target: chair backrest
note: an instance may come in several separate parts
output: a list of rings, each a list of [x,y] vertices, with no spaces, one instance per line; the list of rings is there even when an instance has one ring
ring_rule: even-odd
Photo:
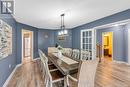
[[[89,51],[81,50],[81,52],[80,59],[83,60],[90,60],[90,52]]]
[[[39,51],[38,49],[39,53],[40,59],[48,62],[48,59],[44,53],[39,49]]]
[[[80,51],[77,49],[73,49],[72,58],[79,59],[80,55]]]
[[[41,60],[42,57],[42,52],[39,48],[38,51],[39,54]]]
[[[48,59],[44,53],[40,53],[43,52],[39,50],[39,53],[41,56],[42,57],[41,60],[43,66],[44,76],[44,80],[46,81],[44,81],[46,85],[46,87],[52,87],[52,79],[49,69],[48,64],[48,60],[46,59]]]
[[[47,62],[44,63],[45,73],[46,73],[45,76],[46,83],[46,87],[52,87],[52,77],[50,73],[49,68]]]
[[[78,72],[78,87],[94,87],[94,83],[95,79],[96,71],[98,63],[98,60],[97,59],[93,60],[81,61],[80,66],[80,68]]]
[[[64,54],[70,57],[71,57],[72,53],[72,49],[70,48],[64,48]]]

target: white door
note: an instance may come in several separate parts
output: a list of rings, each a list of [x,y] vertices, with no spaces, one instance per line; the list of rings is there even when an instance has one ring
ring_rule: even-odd
[[[130,29],[128,29],[128,62],[130,65]]]
[[[96,39],[95,41],[96,31],[93,29],[87,29],[85,30],[81,30],[81,50],[85,50],[90,52],[90,58],[88,59],[95,59],[96,57]]]

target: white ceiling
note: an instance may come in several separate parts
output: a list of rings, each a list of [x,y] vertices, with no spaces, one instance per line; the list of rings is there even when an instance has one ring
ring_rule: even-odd
[[[15,0],[15,12],[14,17],[16,20],[17,21],[26,24],[39,28],[52,29],[59,29],[60,25],[60,14],[65,13],[65,24],[67,28],[72,28],[83,24],[88,23],[101,18],[117,13],[125,10],[130,8],[130,0]]]

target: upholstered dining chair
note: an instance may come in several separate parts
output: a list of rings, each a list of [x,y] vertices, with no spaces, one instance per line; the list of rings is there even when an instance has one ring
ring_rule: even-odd
[[[73,77],[72,75],[68,75],[67,77],[67,81],[68,87],[94,87],[94,83],[96,72],[97,67],[98,63],[98,59],[94,59],[96,60],[86,60],[88,61],[85,60],[80,62],[80,66],[78,72],[77,77]]]
[[[79,61],[80,57],[80,51],[77,49],[73,49],[72,58],[74,59],[78,59]]]
[[[59,70],[50,72],[47,62],[48,61],[44,62],[42,59],[43,67],[44,65],[43,69],[45,70],[44,76],[45,74],[44,78],[44,81],[45,87],[57,87],[58,83],[56,86],[54,83],[60,82],[60,84],[62,80],[64,83],[65,84],[66,83],[64,79],[64,76]],[[61,86],[63,87],[62,83]]]
[[[80,60],[90,60],[90,52],[89,51],[81,50]]]

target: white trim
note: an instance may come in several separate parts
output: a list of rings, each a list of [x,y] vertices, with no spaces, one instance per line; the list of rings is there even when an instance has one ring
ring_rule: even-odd
[[[34,43],[33,44],[34,36],[34,32],[32,31],[31,30],[32,34],[32,61],[34,58],[34,53],[33,55],[34,51],[34,47],[33,49]]]
[[[130,23],[130,19],[126,19],[128,20],[124,20],[116,22],[105,24],[100,26],[92,27],[95,29],[100,29],[104,28],[111,27],[116,24],[123,25]]]
[[[80,47],[81,51],[83,48],[82,43],[83,45],[83,41],[82,37],[83,39],[83,34],[82,33],[86,31],[92,31],[92,59],[96,58],[95,53],[95,49],[96,51],[95,46],[96,46],[95,43],[96,45],[95,41],[95,37],[96,33],[95,29],[84,29],[80,31]]]
[[[129,54],[130,50],[130,29],[128,29],[128,64],[130,64],[130,52]]]
[[[21,64],[23,60],[23,30],[26,30],[32,33],[32,62],[34,59],[33,53],[34,51],[33,44],[34,46],[33,41],[34,35],[33,34],[34,32],[30,30],[24,29],[21,30],[22,40],[22,53]]]
[[[94,56],[96,60],[97,55],[97,51],[96,46],[97,48],[96,44],[97,46],[97,32],[95,28],[94,31],[94,49],[95,53],[94,51],[95,55]]]
[[[121,61],[114,60],[112,61],[116,63],[123,64],[130,65],[129,63]]]
[[[113,39],[114,41],[113,36],[113,31],[110,31],[106,32],[102,32],[102,58],[104,58],[104,52],[103,47],[104,49],[103,42],[103,35],[104,33],[108,33],[111,32],[112,34],[112,62],[114,60],[113,57]]]
[[[15,65],[17,66],[17,68],[23,65],[21,64],[23,63]]]
[[[32,60],[35,61],[41,58],[39,57]]]
[[[2,87],[7,87],[8,84],[14,74],[18,67],[19,67],[23,64],[19,64],[17,65],[16,65],[12,72],[7,79]]]

